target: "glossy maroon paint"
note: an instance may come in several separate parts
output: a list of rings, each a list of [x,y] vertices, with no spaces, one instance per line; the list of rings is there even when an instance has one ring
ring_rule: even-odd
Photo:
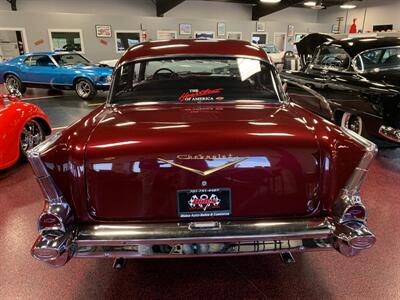
[[[44,127],[46,134],[50,134],[50,123],[47,116],[40,108],[35,105],[18,101],[19,100],[13,97],[13,102],[6,102],[1,96],[0,101],[0,169],[4,169],[9,167],[15,163],[18,159],[20,154],[20,138],[23,127],[29,120],[34,119],[38,121]]]
[[[182,39],[176,39],[178,40],[146,42],[136,45],[130,48],[121,58],[117,64],[115,69],[127,61],[141,59],[149,57],[157,57],[171,55],[212,55],[221,56],[225,55],[234,56],[247,56],[257,58],[263,60],[268,60],[267,54],[260,48],[245,41],[229,40],[204,40]]]
[[[336,197],[362,156],[363,149],[345,135],[335,126],[295,105],[250,103],[243,105],[226,103],[213,105],[189,104],[158,104],[142,106],[123,106],[116,108],[101,107],[66,131],[60,141],[43,155],[47,167],[68,201],[71,201],[81,221],[101,220],[150,221],[177,221],[176,190],[202,188],[202,181],[207,181],[208,187],[227,187],[232,189],[232,219],[263,217],[284,217],[328,213]],[[159,163],[158,158],[173,160],[190,167],[206,170],[210,167],[205,160],[178,160],[175,156],[184,154],[229,154],[240,157],[249,157],[254,164],[230,167],[205,177],[174,167]],[[224,160],[216,159],[214,163],[223,164]]]
[[[178,221],[176,191],[182,189],[217,188],[230,188],[232,192],[232,215],[224,219],[287,217],[329,214],[336,198],[364,154],[363,147],[344,134],[338,127],[294,104],[280,103],[270,104],[253,101],[241,101],[209,104],[193,103],[133,103],[129,105],[102,106],[66,130],[56,143],[41,156],[56,184],[73,208],[80,222],[101,222],[118,221],[137,222]],[[246,42],[238,41],[212,41],[176,40],[167,42],[149,42],[133,47],[121,58],[119,65],[133,59],[166,55],[204,54],[217,55],[238,55],[267,59],[265,52]],[[207,176],[195,174],[159,160],[161,158],[204,171],[227,163],[227,158],[209,160],[203,159],[182,160],[180,155],[223,155],[247,159],[242,162]]]

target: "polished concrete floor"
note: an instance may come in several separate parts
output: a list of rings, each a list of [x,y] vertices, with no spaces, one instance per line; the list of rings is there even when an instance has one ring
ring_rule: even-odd
[[[27,164],[20,163],[0,174],[0,299],[7,299],[175,299],[189,298],[220,299],[400,299],[400,261],[399,256],[400,240],[398,231],[400,227],[400,149],[385,149],[380,152],[377,159],[373,164],[361,193],[369,211],[369,225],[377,237],[377,243],[373,248],[354,258],[346,258],[335,252],[323,252],[295,254],[296,264],[283,265],[277,255],[228,258],[214,258],[150,260],[130,260],[124,270],[118,272],[112,269],[112,260],[104,259],[96,259],[90,260],[74,259],[61,269],[52,269],[30,257],[30,248],[36,237],[36,219],[42,208],[43,203],[39,189]],[[27,100],[38,104],[49,114],[54,126],[61,127],[79,118],[105,99],[103,94],[89,103],[79,100],[70,92],[61,97],[36,100]]]

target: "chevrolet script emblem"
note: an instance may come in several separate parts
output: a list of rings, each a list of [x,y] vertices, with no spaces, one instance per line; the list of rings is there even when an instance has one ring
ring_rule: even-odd
[[[247,159],[247,157],[243,158],[241,158],[237,160],[230,162],[218,167],[204,171],[199,170],[185,166],[182,165],[174,162],[175,161],[166,160],[161,158],[157,158],[161,161],[172,165],[179,168],[183,169],[187,171],[192,172],[201,176],[207,176],[223,169],[241,162]]]

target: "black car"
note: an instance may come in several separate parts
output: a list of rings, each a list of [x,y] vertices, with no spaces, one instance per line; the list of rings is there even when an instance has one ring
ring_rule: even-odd
[[[310,87],[325,97],[330,107],[329,109],[314,97],[305,97],[298,94],[296,90],[289,89],[288,92],[294,102],[316,113],[332,120],[338,124],[348,128],[383,145],[400,145],[400,39],[395,37],[368,37],[337,40],[328,35],[316,34],[310,34],[296,44],[302,63],[302,69],[298,71],[289,71],[282,74],[283,79],[292,82]]]

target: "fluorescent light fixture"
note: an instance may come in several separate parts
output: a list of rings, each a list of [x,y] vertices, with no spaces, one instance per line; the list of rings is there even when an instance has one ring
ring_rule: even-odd
[[[265,3],[278,3],[282,1],[280,0],[260,0],[260,2]]]
[[[355,4],[344,4],[340,6],[340,8],[345,9],[353,9],[357,7]]]
[[[316,1],[308,1],[304,2],[304,5],[310,7],[316,6],[317,2],[316,4]]]

